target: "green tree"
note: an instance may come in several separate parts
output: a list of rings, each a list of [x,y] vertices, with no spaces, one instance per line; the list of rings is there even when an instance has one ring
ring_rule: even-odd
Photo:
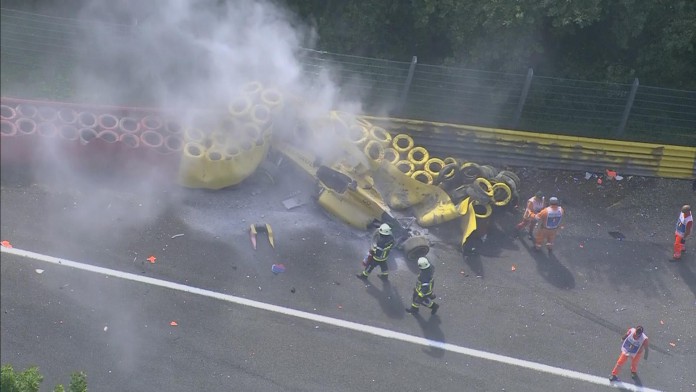
[[[5,392],[38,392],[41,384],[43,381],[43,377],[39,372],[38,367],[34,366],[27,369],[21,372],[17,373],[10,364],[2,365],[0,379],[0,391]],[[67,392],[87,392],[86,374],[82,372],[76,372],[71,375],[71,380]],[[66,392],[64,386],[59,384],[54,388],[54,392]]]

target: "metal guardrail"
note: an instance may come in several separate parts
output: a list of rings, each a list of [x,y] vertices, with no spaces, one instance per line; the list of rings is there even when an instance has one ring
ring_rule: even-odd
[[[605,83],[536,76],[531,68],[526,74],[513,74],[421,64],[414,55],[410,62],[389,61],[306,49],[298,56],[306,76],[316,75],[330,68],[340,88],[363,98],[366,113],[389,113],[394,116],[425,120],[468,124],[480,126],[589,137],[607,138],[691,146],[696,146],[696,92],[643,86],[635,79],[632,84]],[[52,16],[1,8],[0,56],[3,74],[12,73],[32,78],[25,70],[41,66],[44,73],[47,66],[57,69],[73,67],[79,54],[88,50],[80,42],[80,35],[94,28],[97,22]],[[139,26],[99,23],[100,29],[109,28],[111,40],[137,40]],[[90,48],[94,57],[108,45],[98,48]],[[72,73],[55,72],[60,79]]]
[[[425,147],[431,154],[442,158],[450,156],[480,163],[518,167],[532,166],[541,168],[603,172],[607,169],[617,170],[621,175],[634,175],[683,179],[696,179],[696,147],[691,147],[610,140],[517,131],[412,120],[364,116],[371,123],[389,130],[392,134],[403,133],[410,135],[418,145]]]

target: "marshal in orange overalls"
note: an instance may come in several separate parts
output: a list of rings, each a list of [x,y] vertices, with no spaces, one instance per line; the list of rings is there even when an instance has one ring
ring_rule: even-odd
[[[553,243],[557,231],[561,224],[564,212],[556,197],[551,197],[549,200],[550,205],[537,214],[536,215],[536,219],[539,225],[536,235],[535,246],[537,250],[541,249],[542,244],[545,242],[547,248],[550,252],[553,247]]]

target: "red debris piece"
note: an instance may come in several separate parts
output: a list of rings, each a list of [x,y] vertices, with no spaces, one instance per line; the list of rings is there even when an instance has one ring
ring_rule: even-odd
[[[152,255],[147,258],[147,259],[149,262],[154,264],[156,260],[156,257],[153,255]]]
[[[171,321],[169,325],[172,326],[178,326],[178,323],[175,321]]]
[[[4,240],[0,242],[0,244],[1,246],[7,248],[13,248],[9,241],[5,240]]]
[[[608,179],[612,179],[613,180],[617,176],[617,172],[616,171],[607,169],[606,172],[606,176],[607,174]]]

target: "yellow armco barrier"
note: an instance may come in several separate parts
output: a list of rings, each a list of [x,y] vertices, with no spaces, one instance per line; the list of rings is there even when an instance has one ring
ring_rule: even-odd
[[[406,159],[407,154],[414,146],[414,142],[412,138],[408,135],[404,134],[397,134],[392,140],[392,146],[395,150],[401,154],[402,158]]]
[[[488,161],[495,159],[496,164],[547,168],[604,172],[607,169],[612,169],[624,176],[629,175],[652,176],[670,178],[691,179],[696,178],[696,147],[678,146],[548,134],[423,121],[363,116],[376,126],[382,126],[388,129],[407,129],[411,136],[417,136],[419,143],[428,148],[431,154],[437,154],[462,156],[473,161]]]
[[[413,163],[417,169],[422,169],[424,165],[429,159],[429,151],[422,147],[414,147],[408,152],[407,159]]]

